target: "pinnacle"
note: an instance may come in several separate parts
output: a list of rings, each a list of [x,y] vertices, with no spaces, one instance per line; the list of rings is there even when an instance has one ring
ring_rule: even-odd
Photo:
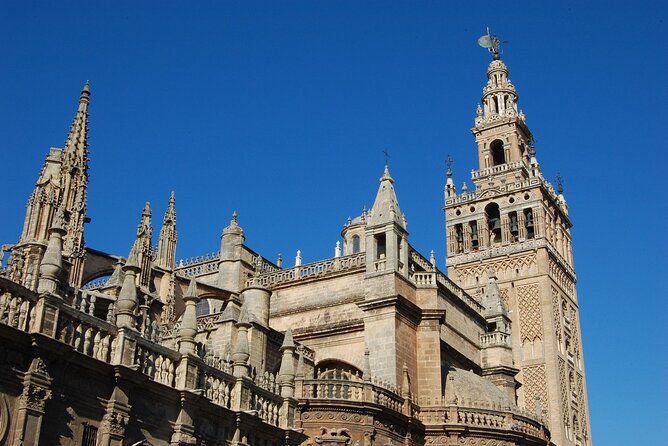
[[[291,328],[288,328],[286,332],[285,331],[284,340],[282,346],[282,348],[291,347],[295,347]]]
[[[147,201],[143,209],[142,214],[144,216],[151,216],[151,213],[150,202]]]
[[[194,277],[192,277],[187,290],[184,296],[185,297],[196,298],[198,295],[197,287],[197,283]]]

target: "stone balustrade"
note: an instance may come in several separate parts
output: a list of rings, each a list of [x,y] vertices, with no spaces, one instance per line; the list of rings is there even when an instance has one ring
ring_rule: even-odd
[[[283,269],[262,274],[259,277],[248,280],[247,285],[251,285],[253,280],[259,280],[261,286],[271,287],[295,281],[324,276],[334,273],[353,270],[365,267],[365,252],[355,254],[302,265],[287,269]]]
[[[265,422],[272,425],[277,426],[279,425],[279,415],[281,407],[283,403],[283,398],[279,395],[261,387],[253,387],[250,391],[250,396],[248,410],[255,414]]]
[[[499,345],[510,346],[510,335],[506,333],[495,331],[497,332],[485,333],[480,335],[480,345],[482,348]]]
[[[550,437],[545,421],[516,407],[512,408],[489,405],[482,406],[473,404],[444,404],[435,406],[421,406],[418,419],[427,426],[432,425],[445,425],[445,428],[461,426],[471,428],[496,430],[511,431],[524,435],[530,436],[545,442],[549,441]]]
[[[366,402],[373,403],[396,412],[402,413],[406,401],[403,397],[399,396],[394,388],[391,389],[381,386],[379,380],[375,379],[368,381],[345,379],[305,379],[300,381],[302,391],[301,398],[312,399]]]
[[[232,377],[230,361],[213,358],[201,358],[188,354],[183,354],[145,337],[138,330],[117,327],[106,319],[113,320],[113,297],[84,290],[72,290],[62,298],[54,295],[39,296],[35,293],[0,276],[0,323],[26,333],[40,333],[56,340],[84,355],[104,363],[116,366],[124,366],[146,376],[153,381],[177,390],[202,390],[203,395],[213,403],[229,409],[251,413],[269,424],[287,426],[291,425],[293,415],[281,415],[281,410],[287,403],[280,395],[281,390],[275,375],[267,373],[256,376],[252,379]],[[198,328],[204,329],[220,315],[198,319]],[[296,400],[292,404],[293,413]]]
[[[472,171],[472,180],[475,180],[479,178],[497,174],[501,173],[518,168],[522,168],[526,169],[524,162],[520,161],[514,161],[516,162],[506,163],[475,171]]]
[[[456,297],[475,312],[481,315],[485,307],[477,301],[471,296],[459,287],[442,273],[438,270],[431,272],[414,272],[411,274],[411,278],[417,287],[431,287],[439,285],[448,290],[451,295]]]
[[[224,370],[205,364],[199,366],[199,386],[203,391],[204,396],[211,400],[215,404],[225,407],[229,409],[232,403],[231,399],[236,379],[231,375],[229,366]]]

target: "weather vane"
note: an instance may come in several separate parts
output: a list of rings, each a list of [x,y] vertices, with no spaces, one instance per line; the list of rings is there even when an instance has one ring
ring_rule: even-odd
[[[558,194],[562,195],[564,190],[563,187],[563,178],[560,173],[557,173],[556,179],[557,181],[557,190]]]
[[[499,51],[501,42],[497,35],[490,34],[490,30],[487,26],[487,34],[482,36],[478,38],[478,44],[482,47],[488,49],[490,53],[492,53],[494,60],[500,60],[500,56]],[[507,43],[506,41],[502,43]]]
[[[382,152],[384,153],[385,157],[385,164],[388,165],[389,165],[389,160],[390,156],[386,147]]]
[[[447,170],[448,177],[452,175],[452,171],[451,166],[452,168],[453,161],[450,155],[449,154],[446,160]]]

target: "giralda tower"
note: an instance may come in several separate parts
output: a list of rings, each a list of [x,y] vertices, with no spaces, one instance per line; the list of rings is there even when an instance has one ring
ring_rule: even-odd
[[[508,76],[508,70],[498,54],[498,41],[494,36],[493,59],[487,70],[488,81],[483,90],[482,103],[477,108],[473,132],[477,145],[479,168],[472,172],[473,190],[462,189],[458,194],[449,168],[445,192],[445,210],[447,237],[447,264],[449,277],[473,295],[481,293],[490,273],[496,274],[504,303],[513,321],[512,340],[515,366],[519,369],[518,405],[532,411],[541,411],[548,421],[554,443],[558,445],[586,445],[591,443],[586,387],[570,229],[572,225],[561,186],[557,190],[543,177],[537,160],[532,135],[526,123],[524,113],[517,108],[518,95]]]

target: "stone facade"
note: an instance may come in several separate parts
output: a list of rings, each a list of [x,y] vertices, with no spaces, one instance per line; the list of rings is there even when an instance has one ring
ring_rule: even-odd
[[[134,243],[127,256],[104,253],[83,245],[87,175],[88,85],[84,87],[66,148],[51,150],[29,203],[25,226],[0,279],[0,444],[129,445],[320,445],[333,446],[516,445],[587,444],[588,437],[587,405],[565,200],[542,178],[529,143],[530,137],[501,61],[490,64],[490,82],[474,130],[481,152],[481,171],[475,172],[476,192],[457,194],[450,177],[446,189],[449,277],[412,247],[388,166],[384,167],[373,208],[345,224],[334,258],[303,265],[299,253],[292,268],[272,263],[249,247],[236,213],[223,231],[218,253],[176,262],[176,197],[171,194],[156,246],[153,241],[152,212],[148,204],[142,209]],[[499,229],[490,224],[489,203],[497,203]],[[504,153],[488,148],[501,137]]]

